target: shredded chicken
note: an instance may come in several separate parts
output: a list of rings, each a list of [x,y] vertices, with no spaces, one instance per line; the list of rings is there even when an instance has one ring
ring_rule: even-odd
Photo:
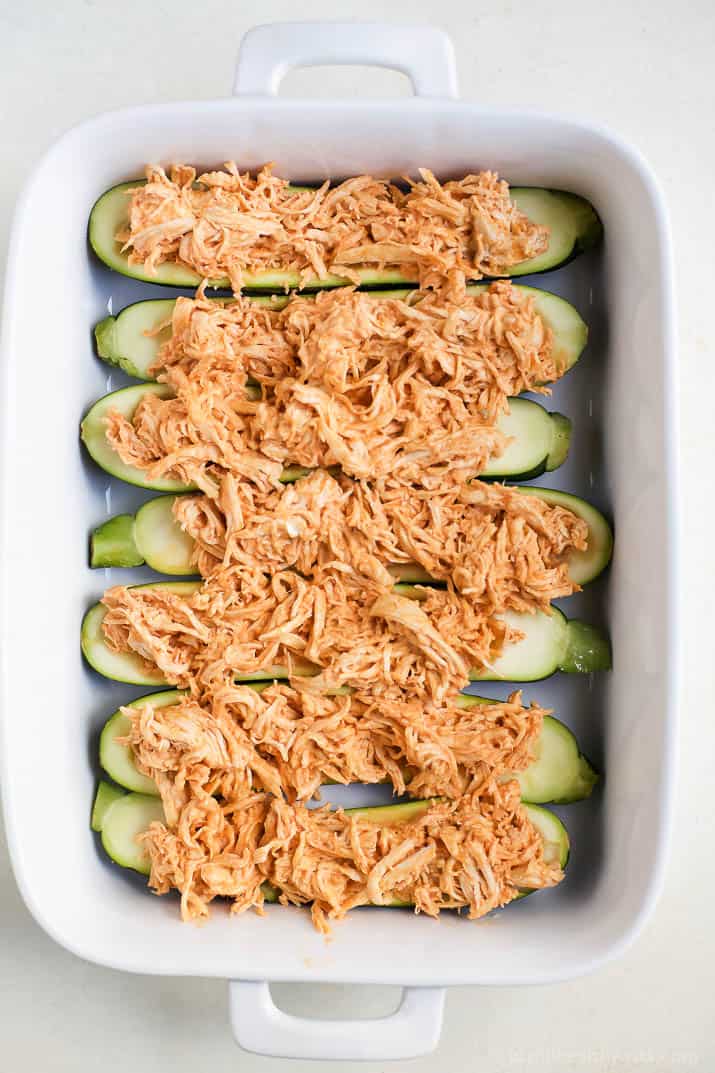
[[[413,292],[406,298],[343,289],[309,298],[273,299],[262,305],[258,299],[237,296],[229,303],[204,298],[201,288],[195,298],[178,297],[170,319],[171,331],[149,372],[159,374],[178,365],[187,376],[203,381],[217,371],[234,373],[271,389],[290,378],[310,380],[342,394],[364,388],[366,376],[386,369],[394,380],[399,372],[414,374],[431,384],[459,389],[466,404],[486,417],[503,411],[503,398],[529,390],[543,390],[541,385],[559,378],[564,372],[565,357],[554,345],[553,334],[537,312],[534,300],[505,280],[452,298],[441,291]]]
[[[544,841],[520,804],[520,790],[517,781],[501,783],[488,773],[481,784],[455,801],[433,801],[403,822],[373,822],[368,815],[315,809],[256,794],[221,801],[203,789],[194,789],[183,805],[169,804],[166,824],[154,822],[142,838],[151,860],[150,884],[159,895],[173,889],[180,891],[183,919],[207,916],[209,902],[218,896],[232,899],[232,912],[240,913],[253,906],[261,910],[268,882],[285,904],[311,904],[314,924],[325,933],[330,918],[340,918],[357,905],[408,904],[433,917],[446,908],[467,908],[469,917],[475,919],[516,898],[521,890],[555,886],[563,878],[559,862],[546,855]]]
[[[468,293],[465,280],[494,276],[547,249],[549,235],[516,208],[506,184],[489,172],[442,184],[427,170],[407,191],[365,175],[316,190],[295,190],[265,167],[254,179],[230,165],[198,177],[192,167],[148,168],[146,184],[132,191],[122,249],[151,274],[163,262],[179,263],[206,279],[227,279],[238,294],[247,274],[268,270],[297,275],[302,285],[333,274],[358,283],[358,267],[397,268],[422,288],[407,299],[376,298],[345,288],[309,300],[208,302],[202,294],[175,302],[170,334],[153,369],[171,397],[147,394],[130,419],[113,410],[106,418],[107,439],[124,462],[154,478],[171,477],[199,490],[177,501],[175,517],[196,542],[195,557],[204,581],[191,593],[119,587],[105,592],[103,634],[112,651],[132,653],[187,694],[169,707],[126,708],[135,763],[158,784],[166,818],[141,836],[151,858],[151,884],[157,893],[179,890],[184,919],[204,917],[213,897],[229,897],[234,912],[261,907],[269,889],[285,903],[308,904],[321,931],[355,905],[403,903],[435,917],[442,908],[464,908],[475,918],[515,898],[521,889],[552,886],[563,874],[519,801],[518,773],[532,761],[545,712],[514,695],[505,703],[468,706],[457,692],[521,636],[500,617],[505,610],[534,611],[577,589],[568,576],[568,555],[586,546],[587,526],[571,513],[506,488],[472,480],[509,442],[496,425],[511,397],[559,378],[565,365],[533,301],[506,282]],[[325,782],[390,782],[396,792],[426,798],[401,823],[304,806]],[[395,589],[389,567],[417,566],[447,588]],[[288,675],[290,682],[252,690],[235,679]],[[291,486],[280,483],[287,464],[315,470]]]
[[[278,312],[256,307],[246,298],[226,307],[202,300],[178,299],[174,315],[174,332],[160,353],[156,369],[176,397],[164,400],[150,394],[142,400],[131,421],[114,410],[107,416],[107,438],[124,462],[145,470],[151,478],[170,477],[207,489],[226,471],[275,484],[284,465],[341,467],[346,474],[365,479],[390,476],[435,487],[472,477],[483,470],[489,459],[502,453],[508,441],[495,422],[508,408],[508,398],[562,375],[563,363],[553,351],[551,333],[536,312],[533,302],[504,281],[484,292],[451,301],[438,294],[421,295],[413,303],[343,290],[319,295],[314,300],[294,299]],[[249,379],[262,385],[252,389]]]
[[[532,223],[510,198],[508,184],[489,171],[442,184],[425,168],[406,193],[393,184],[364,174],[332,186],[327,181],[319,189],[297,189],[275,176],[268,164],[253,178],[229,162],[224,170],[197,175],[192,167],[176,164],[168,174],[158,166],[146,167],[147,183],[131,190],[127,226],[116,236],[132,264],[142,264],[150,274],[164,261],[181,264],[205,278],[229,280],[234,291],[241,291],[245,274],[268,270],[297,274],[302,285],[334,275],[359,280],[355,270],[361,266],[398,268],[403,276],[429,286],[450,277],[473,279],[504,274],[511,267],[548,249],[548,229]]]
[[[121,709],[131,720],[131,731],[126,741],[131,745],[138,770],[156,780],[164,777],[163,798],[172,813],[183,804],[187,785],[231,801],[261,789],[292,801],[311,799],[325,782],[348,784],[391,782],[396,793],[419,798],[437,796],[458,798],[483,779],[486,769],[498,775],[522,771],[533,761],[545,711],[538,706],[522,707],[520,692],[505,702],[477,703],[462,695],[440,704],[422,702],[402,696],[377,698],[369,693],[332,696],[300,692],[285,684],[275,683],[260,691],[245,685],[228,684],[203,701],[185,695],[170,706],[156,707],[151,704]]]
[[[317,693],[345,686],[373,689],[377,695],[404,688],[414,696],[441,700],[465,687],[471,674],[493,664],[505,645],[522,637],[501,618],[485,616],[473,602],[449,589],[418,588],[419,601],[348,579],[337,572],[313,583],[290,571],[249,575],[237,567],[218,571],[191,595],[179,594],[169,590],[117,587],[107,590],[102,601],[107,609],[102,628],[107,643],[114,651],[131,651],[144,659],[151,670],[159,669],[171,685],[212,691],[240,676],[274,677],[288,672],[296,688]]]
[[[170,326],[170,337],[161,345],[154,365],[148,368],[151,375],[161,374],[168,367],[179,366],[187,376],[202,380],[219,372],[225,372],[235,377],[236,389],[240,389],[247,380],[269,387],[299,373],[300,362],[295,341],[290,340],[284,326],[285,306],[296,299],[264,300],[237,295],[229,302],[206,298],[200,288],[195,298],[179,297],[174,303],[171,316],[165,323],[158,324],[151,334],[156,335]]]
[[[194,560],[201,575],[208,576],[219,566],[241,565],[247,569],[279,570],[294,567],[304,576],[316,579],[336,569],[388,586],[394,581],[387,568],[418,565],[430,579],[449,582],[489,613],[509,608],[516,611],[547,610],[550,601],[579,590],[568,575],[568,557],[573,551],[587,548],[587,524],[562,506],[550,504],[506,486],[475,481],[467,485],[448,486],[442,491],[407,486],[389,479],[369,484],[318,471],[276,490],[262,491],[250,483],[225,476],[216,500],[205,495],[177,497],[173,511],[182,529],[195,540]]]

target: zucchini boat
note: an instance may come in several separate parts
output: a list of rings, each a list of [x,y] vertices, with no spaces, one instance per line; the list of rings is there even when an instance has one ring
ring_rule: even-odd
[[[166,495],[149,500],[133,515],[115,515],[93,531],[90,543],[90,561],[92,567],[133,567],[145,564],[160,573],[176,576],[195,575],[197,571],[191,560],[195,544],[193,538],[183,531],[173,514],[173,505],[177,497]],[[569,573],[571,580],[580,585],[587,584],[600,574],[610,561],[613,541],[609,524],[599,511],[581,498],[559,491],[523,486],[519,491],[550,503],[563,506],[588,524],[588,546],[586,551],[573,551],[569,559]],[[397,581],[409,583],[428,583],[432,580],[418,564],[400,564],[390,568]]]
[[[92,812],[92,829],[99,833],[105,853],[117,864],[146,876],[150,873],[149,858],[137,839],[154,822],[164,822],[165,818],[161,801],[158,797],[137,793],[124,794],[106,782],[100,782]],[[544,858],[551,862],[557,861],[562,869],[566,868],[570,852],[570,845],[567,831],[561,820],[549,810],[537,805],[525,804],[524,808],[529,818],[544,839]],[[410,821],[428,809],[431,803],[428,799],[397,804],[346,809],[346,813],[359,815],[376,823],[391,824]],[[278,892],[267,882],[263,887],[264,899],[269,902],[277,902]],[[406,903],[394,901],[392,907],[404,907]],[[532,892],[527,889],[519,894],[520,898]]]
[[[586,673],[609,669],[611,665],[609,641],[597,628],[577,620],[569,620],[555,606],[550,613],[520,614],[508,611],[502,616],[510,625],[525,634],[521,640],[509,646],[488,670],[476,671],[470,674],[471,681],[503,681],[526,682],[546,678],[560,670],[569,673]],[[88,609],[83,620],[81,630],[81,647],[86,660],[97,672],[110,679],[141,686],[160,686],[168,684],[159,670],[147,671],[140,657],[134,653],[113,651],[106,643],[101,626],[106,610],[100,602]],[[181,594],[190,594],[200,588],[201,582],[155,582],[135,588],[166,590]],[[236,676],[237,681],[260,681],[288,678],[288,669],[284,666],[273,666],[252,674]],[[395,585],[395,592],[412,599],[423,599],[423,593],[408,584]],[[319,670],[313,665],[295,660],[294,674],[310,676]]]
[[[523,802],[538,804],[550,803],[566,804],[581,800],[589,796],[599,776],[580,751],[575,736],[563,723],[551,716],[546,716],[543,721],[541,733],[535,747],[536,758],[528,768],[514,775],[521,785]],[[153,780],[137,771],[131,747],[116,740],[128,735],[130,728],[130,718],[120,708],[109,718],[100,734],[99,759],[104,772],[120,786],[127,790],[152,796],[158,796],[158,790]],[[154,708],[167,707],[176,704],[183,694],[178,689],[143,696],[124,707],[140,708],[149,702]],[[456,703],[463,708],[492,703],[489,699],[460,693]],[[249,687],[259,691],[266,688],[266,683],[258,683]]]
[[[544,253],[513,266],[506,275],[513,277],[539,273],[561,267],[583,251],[597,244],[602,236],[602,225],[592,205],[584,199],[568,192],[532,187],[515,187],[510,190],[513,201],[535,223],[550,228],[549,246]],[[127,225],[129,193],[145,180],[135,180],[110,188],[94,204],[89,218],[88,239],[95,254],[110,269],[143,282],[179,287],[196,287],[202,279],[190,269],[174,262],[165,262],[157,266],[155,273],[148,273],[142,264],[132,265],[114,236]],[[300,274],[294,271],[263,271],[255,273],[244,272],[244,290],[278,291],[301,288]],[[411,283],[399,269],[381,269],[366,267],[357,269],[362,286],[370,287],[396,285],[401,286]],[[351,284],[351,281],[337,275],[328,275],[324,279],[312,281],[305,286],[305,290],[316,290]],[[220,289],[231,289],[227,278],[209,280],[209,286]]]
[[[139,301],[127,307],[116,316],[108,316],[95,326],[96,350],[100,358],[111,365],[119,367],[129,375],[144,380],[155,380],[148,370],[157,360],[160,347],[171,336],[171,325],[157,331],[159,326],[171,320],[175,299]],[[568,371],[579,358],[587,342],[588,328],[574,307],[557,295],[538,289],[521,285],[515,288],[533,299],[535,307],[542,319],[552,329],[554,358]],[[270,309],[282,309],[290,299],[288,295],[277,297],[253,296],[250,301]],[[405,299],[411,294],[409,290],[372,292],[371,298],[378,300],[382,298]],[[475,294],[486,288],[485,283],[467,287],[467,294]]]
[[[511,440],[501,456],[491,460],[480,476],[491,479],[530,479],[557,468],[566,460],[572,427],[569,419],[555,411],[551,413],[535,402],[522,398],[510,399],[510,412],[499,419],[498,426]],[[144,471],[123,462],[107,440],[105,418],[108,411],[116,409],[130,420],[140,400],[150,393],[164,399],[172,397],[172,391],[166,384],[144,383],[115,391],[99,399],[88,411],[81,424],[81,437],[90,456],[105,472],[126,482],[146,489],[167,492],[187,492],[195,490],[193,486],[167,478],[149,479]],[[310,471],[300,466],[289,466],[284,471],[281,479],[286,482],[296,479]],[[258,393],[258,388],[248,388],[250,392]]]

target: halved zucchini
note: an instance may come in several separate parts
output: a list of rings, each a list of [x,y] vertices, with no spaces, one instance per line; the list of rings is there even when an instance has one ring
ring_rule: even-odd
[[[581,253],[593,248],[601,241],[603,233],[602,223],[591,203],[579,196],[569,192],[532,187],[512,188],[511,195],[518,208],[534,222],[550,229],[549,248],[542,254],[517,265],[508,272],[510,277],[536,274],[564,266]]]
[[[95,567],[130,567],[146,564],[160,573],[175,576],[189,576],[197,573],[191,559],[196,542],[183,530],[174,517],[172,508],[177,497],[168,495],[151,499],[140,508],[135,515],[118,515],[111,518],[93,531],[90,540],[90,566]]]
[[[174,517],[173,508],[177,496],[161,496],[148,501],[134,515],[115,515],[92,532],[90,562],[93,567],[130,567],[145,564],[160,573],[176,576],[196,575],[192,560],[195,542],[181,527]],[[612,552],[612,533],[607,521],[597,509],[579,497],[549,489],[521,486],[519,491],[564,507],[585,521],[588,526],[588,547],[586,551],[574,551],[569,558],[569,575],[576,584],[584,585],[600,574],[610,560]],[[396,580],[409,583],[428,583],[433,579],[415,563],[394,565],[391,569]]]
[[[117,653],[112,651],[105,642],[101,627],[106,610],[100,602],[88,610],[83,619],[81,629],[81,647],[86,660],[96,670],[105,677],[130,684],[153,686],[166,685],[165,679],[159,670],[147,670],[144,662],[139,656],[132,653]],[[167,589],[178,594],[189,594],[196,591],[199,586],[198,582],[164,582],[140,587]]]
[[[137,302],[127,307],[115,316],[108,316],[95,326],[96,353],[107,363],[121,368],[129,375],[144,380],[156,379],[148,371],[157,360],[160,347],[171,335],[171,326],[159,327],[170,321],[175,303],[173,298]],[[532,299],[541,318],[552,329],[554,357],[565,370],[570,369],[579,358],[587,342],[588,328],[574,307],[557,295],[531,287],[517,285],[516,289]],[[275,297],[253,296],[250,301],[272,309],[282,309],[290,300],[288,296]],[[370,292],[370,297],[374,300],[407,298],[412,292],[408,290]],[[467,294],[476,294],[487,285],[477,284],[467,287]],[[310,295],[299,300],[310,300]],[[227,300],[213,299],[218,302]]]
[[[137,793],[128,793],[118,798],[106,809],[102,810],[101,840],[106,853],[115,863],[144,875],[149,875],[150,865],[148,856],[138,841],[139,837],[154,822],[165,822],[164,814],[160,798]],[[529,817],[545,841],[544,855],[547,861],[557,861],[563,869],[567,866],[570,848],[568,834],[563,824],[555,814],[539,806],[523,805]],[[354,808],[345,811],[384,825],[406,822],[417,818],[431,806],[430,800],[424,800],[391,805]],[[264,889],[267,900],[276,901],[275,892]],[[106,799],[107,791],[102,789],[107,783],[100,783],[99,793]]]
[[[531,803],[567,803],[588,798],[599,776],[580,752],[575,736],[563,723],[549,715],[543,721],[541,733],[535,747],[535,760],[527,769],[515,774],[522,788],[522,800]],[[130,728],[130,719],[120,708],[107,720],[100,737],[99,754],[100,764],[107,775],[126,790],[156,796],[158,790],[153,780],[137,771],[131,747],[116,740],[128,736]],[[149,703],[154,708],[171,706],[177,703],[183,694],[177,689],[148,695],[133,701],[124,707],[140,708]],[[465,708],[494,702],[488,699],[460,693],[456,704]],[[248,686],[259,691],[267,687],[265,682]]]
[[[139,386],[122,389],[104,396],[95,403],[87,413],[80,426],[80,436],[93,460],[109,474],[135,486],[167,492],[184,492],[193,490],[191,485],[166,478],[159,478],[149,481],[142,470],[124,463],[108,441],[106,435],[105,419],[108,412],[114,408],[130,420],[140,400],[148,394],[153,394],[162,399],[172,398],[173,392],[166,384],[148,383]]]
[[[592,625],[574,619],[568,620],[559,609],[552,607],[550,615],[538,611],[532,615],[519,614],[509,611],[502,616],[510,625],[524,634],[523,639],[507,647],[489,670],[476,675],[473,680],[494,680],[523,682],[544,679],[559,671],[567,673],[589,673],[611,669],[610,643],[601,631]]]
[[[102,769],[117,784],[127,790],[152,796],[157,796],[159,791],[154,780],[138,771],[134,759],[133,751],[127,743],[120,743],[117,739],[127,736],[130,730],[130,718],[119,708],[106,722],[101,733],[99,743],[99,759]],[[150,703],[154,709],[175,705],[183,694],[180,690],[169,690],[147,695],[129,703],[125,707],[139,708]]]
[[[190,269],[174,262],[165,262],[159,265],[154,273],[148,273],[142,264],[130,265],[127,254],[122,253],[120,244],[114,239],[117,232],[126,226],[130,191],[144,184],[142,179],[119,184],[102,194],[91,210],[88,229],[88,238],[93,251],[110,269],[142,282],[160,284],[176,287],[196,287],[203,279]],[[280,291],[300,288],[300,276],[297,272],[275,271],[263,271],[256,273],[244,272],[244,290]],[[357,270],[363,286],[404,285],[407,281],[399,270],[362,268]],[[312,290],[347,285],[352,282],[336,275],[328,275],[323,280],[310,282],[305,289]],[[208,280],[208,286],[217,289],[230,289],[230,281],[225,278]]]
[[[530,479],[562,464],[567,454],[570,437],[570,422],[562,415],[549,412],[535,402],[521,398],[510,399],[510,412],[499,419],[498,427],[512,439],[501,456],[490,461],[480,476],[491,479]],[[194,490],[193,486],[166,478],[149,479],[144,471],[124,463],[107,440],[105,419],[109,410],[116,409],[130,420],[139,402],[149,393],[164,399],[172,397],[171,389],[165,384],[144,383],[112,392],[99,399],[86,414],[81,424],[81,438],[91,457],[105,472],[126,482],[146,489],[167,492],[186,492]],[[309,471],[303,467],[291,465],[284,470],[281,480],[286,481],[295,480]],[[258,394],[258,388],[248,388],[249,392]]]
[[[550,613],[519,614],[508,611],[502,616],[511,626],[525,634],[522,639],[506,648],[490,669],[469,673],[472,681],[497,680],[524,682],[543,679],[560,670],[570,673],[587,673],[610,668],[610,643],[596,627],[574,620],[568,620],[559,609],[552,608]],[[106,677],[131,684],[151,686],[168,684],[158,669],[147,670],[143,660],[135,653],[119,653],[111,650],[104,639],[102,623],[107,609],[98,602],[84,616],[81,631],[81,647],[86,660],[99,673]],[[235,676],[237,681],[256,681],[288,678],[288,667],[274,666],[252,674]],[[191,593],[201,586],[202,582],[156,582],[134,588],[161,589],[182,593]],[[412,599],[424,599],[426,590],[403,584],[395,585],[395,592]],[[309,663],[296,660],[293,667],[294,674],[308,676],[317,673],[318,668]]]
[[[115,316],[107,316],[94,327],[95,341],[98,356],[108,364],[121,368],[129,375],[142,380],[153,380],[148,371],[156,361],[160,347],[171,335],[171,326],[159,327],[171,319],[176,299],[154,299],[137,302],[128,306]],[[289,295],[279,296],[252,296],[250,301],[270,309],[282,309],[289,301]],[[229,302],[231,298],[214,298],[215,302]]]
[[[524,807],[531,821],[541,834],[545,844],[544,856],[547,861],[557,862],[562,869],[566,868],[570,854],[570,843],[567,831],[563,823],[557,815],[542,806],[529,804]]]
[[[569,557],[569,575],[578,585],[585,585],[598,577],[609,563],[613,552],[613,533],[610,525],[602,513],[589,502],[573,495],[558,490],[528,486],[520,486],[519,490],[524,494],[533,496],[545,502],[563,507],[584,520],[588,526],[588,544],[585,551],[573,551]]]
[[[506,275],[515,276],[538,273],[559,267],[599,241],[602,233],[601,223],[591,204],[584,199],[568,192],[532,187],[512,187],[511,195],[516,204],[535,223],[549,226],[550,232],[548,248],[543,254],[512,267]],[[154,273],[148,273],[142,264],[132,265],[114,236],[127,225],[129,192],[145,182],[139,179],[112,187],[98,198],[91,211],[88,230],[89,242],[96,255],[111,269],[143,282],[180,287],[194,287],[202,281],[191,269],[173,262],[165,262],[159,265]],[[244,272],[244,289],[277,291],[301,288],[300,274],[294,271],[261,271],[256,273]],[[357,269],[362,287],[395,285],[402,286],[411,283],[399,269],[380,269],[366,267]],[[304,289],[315,290],[351,284],[352,280],[332,274],[320,280],[311,281]],[[227,277],[208,281],[211,287],[228,289],[230,285]]]
[[[523,802],[533,804],[568,804],[588,798],[599,779],[599,774],[580,750],[576,737],[567,726],[552,716],[546,716],[543,721],[542,730],[536,745],[536,758],[529,767],[515,775],[520,784]]]

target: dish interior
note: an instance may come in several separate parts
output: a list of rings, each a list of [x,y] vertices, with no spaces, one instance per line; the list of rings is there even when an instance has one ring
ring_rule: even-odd
[[[5,310],[5,495],[3,633],[4,790],[13,860],[24,895],[39,922],[62,943],[91,960],[135,971],[278,980],[336,980],[427,983],[527,983],[574,976],[617,951],[636,929],[660,877],[670,781],[674,676],[670,590],[672,523],[667,494],[670,460],[669,299],[659,200],[637,160],[610,139],[573,123],[483,111],[471,105],[413,101],[384,104],[229,101],[139,109],[104,117],[69,132],[45,157],[26,190],[17,220]],[[607,777],[590,801],[558,810],[571,834],[572,857],[563,886],[472,924],[447,913],[437,922],[395,910],[362,909],[335,927],[331,944],[313,932],[305,912],[269,907],[267,921],[249,913],[236,921],[217,906],[207,927],[181,926],[173,897],[158,899],[106,860],[89,828],[99,728],[120,703],[147,692],[102,680],[81,663],[78,631],[83,611],[111,584],[152,579],[151,571],[89,570],[88,531],[112,514],[136,509],[150,494],[106,478],[80,451],[77,429],[81,415],[98,396],[131,381],[93,356],[91,328],[101,317],[139,299],[184,293],[136,283],[98,266],[84,240],[89,209],[104,188],[140,174],[145,161],[179,159],[212,166],[232,157],[250,170],[272,158],[280,173],[302,182],[368,171],[400,174],[427,164],[442,178],[493,167],[513,183],[569,189],[590,199],[603,217],[606,245],[553,273],[519,280],[561,294],[575,305],[591,327],[588,348],[578,365],[554,390],[548,406],[570,416],[575,430],[567,464],[536,482],[584,496],[616,520],[616,556],[608,575],[560,605],[571,615],[610,626],[615,670],[599,677],[564,676],[524,687],[524,695],[552,708],[576,733],[583,749]],[[383,790],[333,789],[328,797],[341,804],[365,803]],[[488,683],[478,691],[503,698],[511,687]]]

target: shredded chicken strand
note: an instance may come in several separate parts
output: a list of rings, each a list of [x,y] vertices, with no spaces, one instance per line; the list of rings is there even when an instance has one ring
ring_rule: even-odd
[[[331,187],[327,181],[317,189],[296,188],[274,174],[269,163],[254,176],[239,171],[235,163],[228,162],[224,170],[197,174],[194,168],[179,164],[168,171],[152,164],[146,168],[146,183],[130,191],[127,226],[116,235],[131,264],[141,264],[150,275],[162,262],[179,263],[207,279],[228,278],[235,293],[241,291],[246,274],[268,271],[297,274],[301,286],[334,275],[359,282],[358,267],[398,268],[404,277],[417,280],[426,287],[453,277],[472,279],[503,275],[511,267],[547,250],[549,229],[531,222],[510,197],[508,184],[489,171],[441,184],[429,170],[420,169],[421,181],[410,182],[407,193],[392,183],[361,174]]]
[[[181,697],[171,706],[155,706],[151,703],[122,709],[132,723],[126,742],[131,745],[137,770],[153,779],[165,777],[164,800],[173,793],[171,812],[183,803],[187,785],[232,800],[262,790],[291,801],[312,799],[325,782],[345,784],[391,782],[395,792],[418,798],[442,796],[454,799],[468,792],[476,780],[482,782],[485,766],[497,775],[522,771],[533,761],[545,711],[537,705],[525,708],[517,691],[506,702],[470,703],[467,697],[451,698],[439,704],[402,697],[376,697],[368,692],[326,696],[298,691],[287,685],[275,683],[261,690],[238,684],[228,684],[206,698]],[[168,777],[173,776],[173,792]]]
[[[433,800],[403,822],[374,822],[369,815],[307,808],[269,796],[250,794],[224,801],[197,787],[185,804],[170,803],[166,824],[154,822],[141,837],[151,861],[150,885],[158,894],[179,890],[183,919],[204,918],[214,897],[229,897],[234,914],[263,906],[267,881],[285,904],[311,905],[314,924],[327,933],[330,919],[341,919],[350,909],[362,905],[408,904],[434,918],[442,909],[465,908],[470,918],[478,918],[516,898],[524,888],[537,889],[553,886],[562,879],[561,865],[546,854],[544,841],[520,803],[519,782],[500,783],[488,772],[479,785],[455,801]]]
[[[507,486],[474,481],[466,485],[448,486],[441,491],[405,485],[389,479],[367,484],[316,470],[309,475],[279,489],[260,490],[252,483],[225,476],[215,496],[178,496],[172,509],[180,527],[195,541],[194,561],[201,575],[207,577],[220,566],[240,565],[249,570],[276,570],[292,568],[315,580],[338,569],[387,586],[394,580],[387,567],[419,566],[430,579],[447,581],[490,614],[509,609],[521,612],[548,608],[550,601],[579,590],[569,576],[569,555],[587,548],[588,524],[559,504],[551,504]]]
[[[313,583],[292,571],[280,571],[269,577],[232,567],[217,571],[190,595],[163,589],[113,587],[101,599],[107,610],[101,628],[111,650],[136,653],[152,671],[160,670],[170,684],[194,690],[214,690],[240,676],[254,675],[268,678],[288,672],[294,687],[317,694],[346,686],[371,689],[379,696],[392,690],[408,690],[414,697],[441,700],[467,685],[471,673],[492,665],[506,645],[524,636],[500,618],[485,616],[473,602],[449,589],[415,588],[417,599],[354,580],[337,572]]]

